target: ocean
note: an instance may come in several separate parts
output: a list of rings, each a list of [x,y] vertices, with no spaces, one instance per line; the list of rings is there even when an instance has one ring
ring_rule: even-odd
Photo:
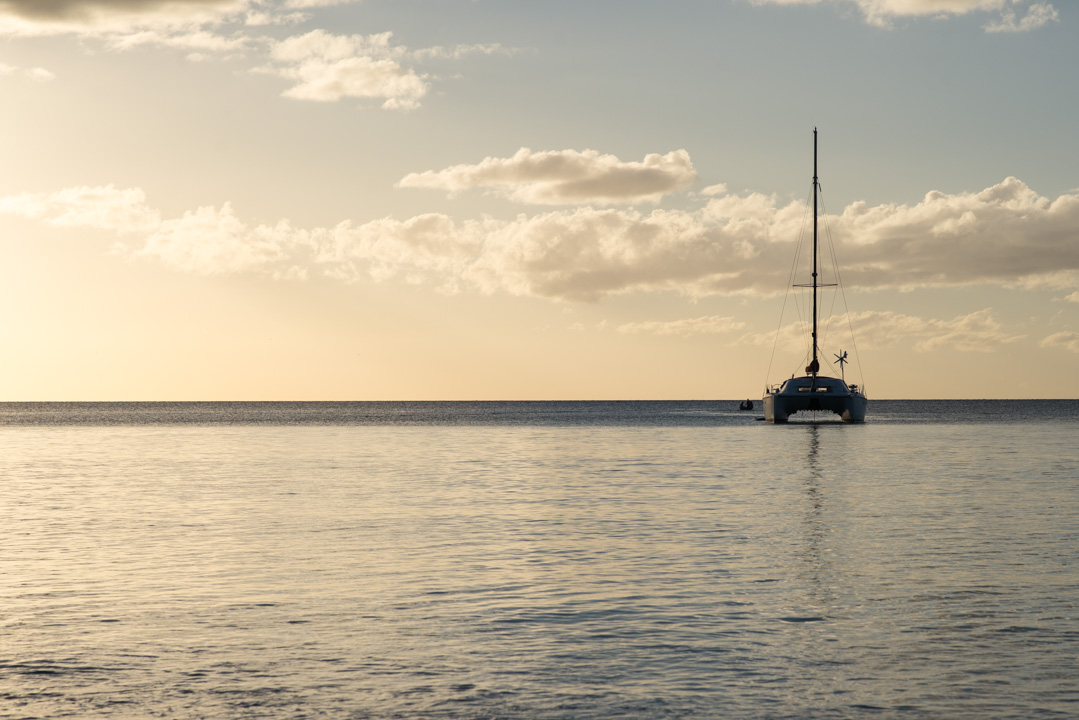
[[[730,401],[668,402],[323,403],[0,403],[0,718],[829,718],[1062,718],[1079,716],[1079,401],[871,401],[866,424],[848,425],[824,417],[772,427]]]

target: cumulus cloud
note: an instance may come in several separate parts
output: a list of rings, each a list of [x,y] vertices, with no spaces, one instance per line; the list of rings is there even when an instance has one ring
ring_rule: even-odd
[[[408,63],[436,60],[459,59],[470,54],[512,53],[500,45],[462,45],[451,48],[439,46],[414,50],[392,43],[392,32],[365,35],[335,35],[320,28],[304,34],[273,42],[270,51],[270,64],[258,69],[295,82],[282,95],[294,99],[333,103],[344,98],[383,99],[382,108],[405,110],[416,108],[430,89],[428,76],[415,70]]]
[[[999,18],[986,25],[986,32],[1017,32],[1034,30],[1059,19],[1057,11],[1050,3],[1025,0],[828,0],[832,5],[857,7],[868,23],[880,27],[890,27],[895,19],[922,17],[938,18],[965,15],[973,13],[997,13]],[[803,5],[813,5],[822,4],[822,0],[751,0],[754,4]],[[1016,7],[1026,12],[1017,13]]]
[[[645,201],[657,202],[666,194],[688,187],[697,179],[689,154],[683,148],[663,155],[649,154],[640,162],[625,162],[613,155],[599,153],[593,150],[570,150],[537,152],[522,147],[510,158],[486,158],[478,164],[452,166],[442,170],[408,174],[398,182],[399,187],[441,189],[453,194],[474,188],[487,188],[521,203],[556,205],[592,203],[603,204]]]
[[[1061,348],[1075,353],[1079,353],[1079,333],[1070,331],[1062,331],[1046,337],[1040,343],[1040,347],[1045,348]]]
[[[429,89],[428,79],[411,68],[402,66],[394,57],[406,52],[391,45],[392,33],[388,32],[366,36],[360,35],[340,36],[321,30],[314,30],[303,35],[290,37],[273,45],[270,54],[272,65],[262,70],[296,82],[282,94],[292,99],[332,102],[345,98],[365,98],[382,99],[385,109],[413,109]]]
[[[643,291],[675,291],[697,297],[715,294],[772,295],[784,292],[805,210],[801,203],[778,204],[775,197],[758,194],[714,196],[696,210],[639,210],[585,206],[501,219],[486,217],[459,221],[445,214],[429,214],[403,220],[385,218],[361,224],[345,221],[331,228],[297,229],[284,220],[271,227],[251,228],[239,220],[227,204],[219,210],[203,208],[176,220],[161,220],[158,212],[147,205],[142,190],[102,187],[0,198],[0,210],[60,225],[97,227],[146,237],[142,254],[193,272],[281,271],[283,266],[296,266],[347,279],[400,277],[413,282],[432,282],[446,290],[463,289],[592,302],[609,295]],[[917,205],[850,205],[839,214],[823,217],[824,237],[832,240],[847,288],[877,289],[986,284],[1079,289],[1079,193],[1065,194],[1053,200],[1040,196],[1016,178],[978,192],[950,194],[931,192]],[[970,316],[968,329],[956,328],[946,342],[960,346],[971,333],[991,330],[987,317]],[[203,253],[199,243],[215,248]]]
[[[1079,194],[1065,194],[1053,200],[1043,197],[1012,176],[1001,183],[977,193],[947,194],[935,191],[927,194],[922,202],[913,206],[884,205],[871,208],[862,203],[851,204],[834,222],[834,232],[847,246],[846,258],[853,267],[849,275],[859,285],[869,287],[887,285],[905,286],[1024,282],[1031,285],[1074,286],[1079,265],[1079,248],[1074,240],[1079,229]]]
[[[451,218],[440,214],[425,214],[402,221],[391,218],[384,218],[358,225],[346,221],[337,225],[330,233],[317,233],[322,242],[318,243],[314,260],[328,275],[349,281],[370,277],[378,281],[399,277],[416,284],[432,280],[444,291],[458,291],[469,267],[482,251],[484,223],[473,222],[458,227]]]
[[[647,321],[622,324],[617,328],[618,332],[628,334],[647,334],[689,336],[703,334],[723,334],[744,328],[745,323],[728,316],[704,316],[696,318],[681,319],[672,321]]]
[[[213,207],[202,207],[179,218],[158,223],[135,256],[156,258],[182,271],[206,274],[232,273],[268,268],[273,272],[287,272],[292,249],[310,242],[308,233],[297,231],[285,220],[273,226],[262,225],[252,228],[237,218],[230,205],[226,203],[219,211]]]

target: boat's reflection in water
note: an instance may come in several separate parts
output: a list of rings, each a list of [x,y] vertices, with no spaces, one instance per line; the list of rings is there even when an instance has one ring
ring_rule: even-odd
[[[826,493],[827,484],[820,460],[822,430],[819,423],[806,423],[804,428],[806,453],[805,467],[807,472],[802,484],[804,488],[801,523],[802,545],[795,554],[803,561],[799,574],[806,587],[806,603],[814,607],[813,612],[823,615],[827,615],[827,606],[836,599],[833,589],[834,567],[830,561],[828,542],[830,534]],[[829,420],[830,425],[844,425]]]

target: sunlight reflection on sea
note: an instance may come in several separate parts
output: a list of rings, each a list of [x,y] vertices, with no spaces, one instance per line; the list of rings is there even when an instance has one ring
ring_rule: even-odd
[[[13,426],[0,429],[2,486],[0,717],[510,717],[1018,717],[1073,713],[1079,705],[1079,576],[1075,574],[1079,522],[1074,415],[1055,422],[889,422],[773,427],[734,415],[713,425],[551,424],[98,424]]]

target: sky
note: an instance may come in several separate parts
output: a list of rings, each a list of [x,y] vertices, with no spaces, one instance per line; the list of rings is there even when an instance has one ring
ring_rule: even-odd
[[[804,368],[805,296],[788,285],[809,279],[796,265],[812,181],[813,129],[818,128],[824,254],[838,258],[843,292],[825,292],[824,357],[848,350],[847,380],[860,382],[872,398],[1079,398],[1079,52],[1079,6],[1062,0],[361,0],[0,0],[0,400],[348,400],[743,399]]]

